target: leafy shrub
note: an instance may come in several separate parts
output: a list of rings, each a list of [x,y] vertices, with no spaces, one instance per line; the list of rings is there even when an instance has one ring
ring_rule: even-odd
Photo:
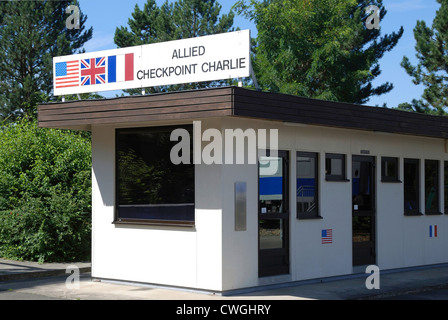
[[[38,128],[35,122],[24,119],[17,123],[0,128],[0,257],[37,261],[77,261],[90,259],[91,227],[91,153],[90,138],[84,133],[61,130]]]

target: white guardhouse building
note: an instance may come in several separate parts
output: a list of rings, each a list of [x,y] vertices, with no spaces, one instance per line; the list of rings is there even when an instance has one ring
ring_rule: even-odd
[[[39,127],[92,131],[92,277],[203,290],[222,293],[265,285],[362,273],[368,265],[376,265],[382,270],[448,263],[448,118],[352,104],[323,101],[287,95],[262,92],[236,87],[222,87],[209,89],[97,100],[54,103],[38,106]],[[216,129],[224,138],[226,129],[278,130],[278,152],[276,157],[258,157],[255,163],[240,164],[192,162],[173,165],[169,154],[178,141],[170,141],[170,135],[177,127],[193,134],[198,129],[202,143],[199,147],[190,140],[191,159],[210,145],[211,139],[203,136],[207,129]],[[276,162],[277,171],[267,176],[265,165]],[[269,148],[269,133],[266,145],[258,144],[257,149]]]

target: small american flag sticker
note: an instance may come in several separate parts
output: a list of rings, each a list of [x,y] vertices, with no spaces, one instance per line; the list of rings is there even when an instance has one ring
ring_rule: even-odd
[[[323,229],[321,233],[322,244],[328,244],[332,243],[333,237],[333,233],[332,229]]]

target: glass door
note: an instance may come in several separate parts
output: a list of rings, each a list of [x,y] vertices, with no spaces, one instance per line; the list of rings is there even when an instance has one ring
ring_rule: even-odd
[[[375,166],[374,157],[368,156],[353,156],[352,161],[352,229],[353,266],[375,264],[376,257],[375,238]]]
[[[258,215],[259,235],[259,277],[289,273],[289,204],[288,185],[289,163],[288,159],[289,155],[287,151],[278,151],[277,155],[271,156],[267,150],[266,156],[259,156],[259,211]]]

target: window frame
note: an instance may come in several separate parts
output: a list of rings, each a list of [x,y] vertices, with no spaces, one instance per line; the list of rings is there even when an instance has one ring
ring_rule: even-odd
[[[416,164],[416,175],[417,183],[416,181],[417,188],[416,193],[416,209],[414,210],[407,210],[405,204],[404,207],[404,215],[407,216],[418,216],[423,215],[420,210],[420,208],[421,200],[420,202],[421,188],[420,184],[421,180],[420,169],[421,163],[420,159],[404,158],[403,161],[403,205],[405,201],[405,197],[406,179],[407,181],[406,172],[406,164],[408,163],[412,164]]]
[[[381,182],[392,183],[403,183],[400,179],[400,162],[398,157],[394,157],[384,156],[382,157],[381,158]],[[389,161],[393,161],[395,164],[395,172],[394,176],[386,176],[386,166],[385,164]]]
[[[295,189],[296,215],[297,219],[323,219],[320,215],[320,210],[319,199],[320,201],[319,189],[320,185],[319,180],[320,175],[319,174],[320,163],[319,162],[320,157],[318,152],[314,152],[296,151],[296,155],[295,162],[296,170],[295,181],[296,185]],[[297,205],[297,188],[298,190],[297,181],[298,176],[297,167],[297,159],[300,157],[307,157],[314,158],[315,164],[314,172],[315,186],[314,190],[315,194],[314,196],[315,208],[313,211],[299,211],[299,207]]]
[[[182,128],[188,130],[190,134],[190,139],[191,159],[193,159],[193,151],[191,135],[193,131],[193,125],[185,124],[178,125],[161,126],[149,127],[115,128],[115,153],[114,157],[115,173],[114,181],[115,185],[114,214],[113,224],[123,224],[144,225],[167,226],[194,227],[195,223],[196,190],[196,169],[194,164],[191,160],[190,164],[193,168],[193,203],[188,203],[189,207],[193,206],[193,217],[191,220],[173,219],[134,218],[124,217],[120,217],[119,190],[120,192],[119,179],[119,167],[118,163],[119,151],[119,135],[121,132],[132,131],[148,132],[149,131],[164,133],[168,133],[176,129]],[[141,205],[148,208],[157,206],[161,207],[165,206],[182,207],[183,204],[150,204],[146,205]],[[141,206],[136,204],[128,206]]]
[[[333,153],[326,153],[325,156],[325,180],[328,181],[333,181],[348,182],[351,181],[347,179],[346,170],[346,156],[345,154]],[[340,175],[336,175],[328,174],[327,171],[327,160],[331,160],[332,159],[339,159],[342,161],[341,168],[341,173]]]

